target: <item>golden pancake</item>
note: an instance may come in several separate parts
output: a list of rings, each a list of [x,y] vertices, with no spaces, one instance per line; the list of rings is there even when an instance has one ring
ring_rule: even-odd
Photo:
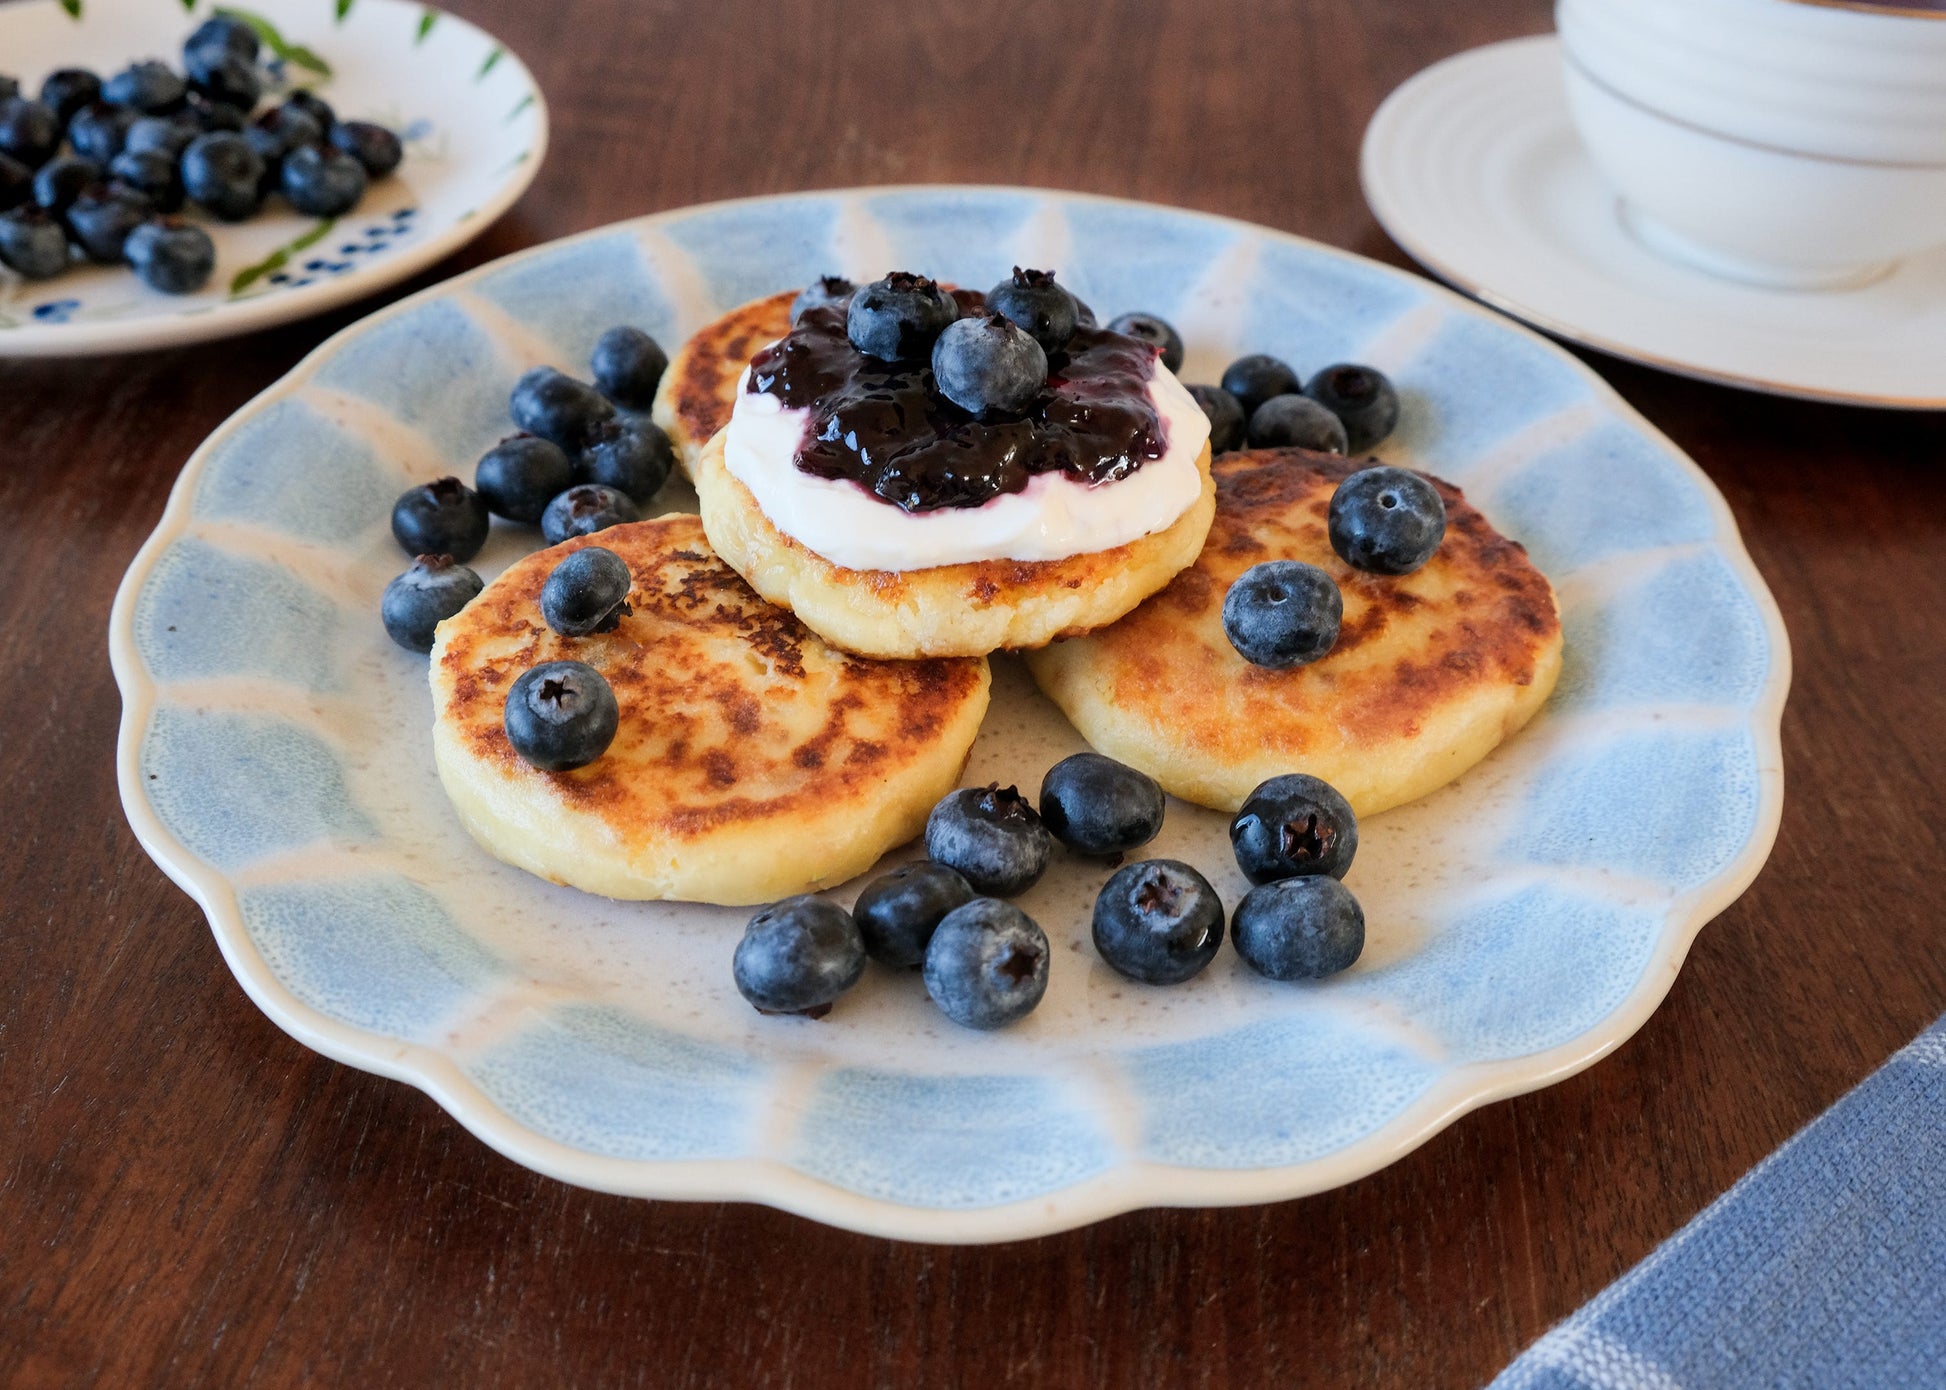
[[[788,290],[744,305],[705,326],[682,345],[665,371],[652,407],[652,418],[670,438],[683,471],[693,477],[695,460],[706,443],[729,422],[739,377],[757,351],[790,331],[790,309],[800,290]]]
[[[720,431],[696,458],[691,468],[705,525],[714,549],[763,596],[792,610],[811,630],[843,649],[874,657],[977,656],[996,650],[1037,648],[1064,634],[1081,634],[1113,622],[1170,581],[1201,550],[1215,504],[1207,443],[1196,461],[1203,483],[1195,502],[1170,526],[1118,547],[1049,561],[980,561],[904,571],[854,570],[836,566],[775,528],[744,484],[727,471]]]
[[[461,613],[440,625],[431,658],[435,758],[445,790],[470,833],[498,858],[548,879],[620,899],[672,898],[726,904],[759,903],[844,882],[920,831],[934,802],[956,786],[988,702],[989,674],[985,660],[870,661],[833,650],[784,611],[765,602],[713,553],[696,516],[670,515],[566,542],[516,561]],[[529,667],[562,659],[585,661],[606,676],[621,708],[617,736],[600,760],[565,774],[539,771],[515,754],[502,726],[506,690]],[[590,544],[618,553],[633,573],[632,613],[609,633],[566,639],[546,627],[538,604],[542,584],[560,558]]]
[[[1433,479],[1448,510],[1446,535],[1434,558],[1412,575],[1391,577],[1354,570],[1335,555],[1327,537],[1328,506],[1337,486],[1360,463],[1299,450],[1262,450],[1222,455],[1215,463],[1216,513],[1200,559],[1113,627],[1031,653],[1026,659],[1037,681],[1093,746],[1154,776],[1171,794],[1232,813],[1263,779],[1303,771],[1333,784],[1365,816],[1422,797],[1460,774],[1531,719],[1552,691],[1561,665],[1561,630],[1552,589],[1518,544],[1500,535],[1457,489]],[[1333,650],[1316,663],[1283,671],[1254,667],[1234,650],[1222,628],[1221,609],[1228,588],[1249,566],[1278,558],[1318,565],[1340,585],[1345,605],[1340,635]]]

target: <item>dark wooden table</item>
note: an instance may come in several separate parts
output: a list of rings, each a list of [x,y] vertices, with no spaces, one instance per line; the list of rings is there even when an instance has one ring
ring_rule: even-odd
[[[1790,790],[1775,856],[1750,893],[1703,933],[1667,1002],[1634,1040],[1584,1076],[1467,1117],[1400,1163],[1343,1191],[1260,1209],[1137,1213],[1054,1239],[957,1251],[867,1240],[758,1207],[631,1202],[564,1187],[498,1158],[416,1091],[323,1060],[280,1033],[234,985],[196,908],[149,863],[122,821],[112,765],[118,702],[103,641],[112,594],[184,460],[206,433],[364,307],[240,341],[133,359],[0,364],[0,1385],[201,1385],[1270,1386],[1471,1387],[1635,1261],[1946,1007],[1946,419],[1814,407],[1712,388],[1597,359],[1595,366],[1702,463],[1726,494],[1791,629],[1798,673],[1783,727]],[[1192,0],[1045,5],[470,0],[458,6],[528,58],[554,107],[555,147],[522,204],[441,274],[627,215],[737,194],[887,181],[1015,181],[1146,198],[1252,219],[1404,265],[1362,204],[1355,175],[1359,134],[1381,96],[1421,66],[1465,47],[1549,27],[1547,0]]]

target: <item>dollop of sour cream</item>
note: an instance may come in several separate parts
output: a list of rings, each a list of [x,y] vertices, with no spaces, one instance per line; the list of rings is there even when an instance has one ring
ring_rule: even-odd
[[[842,569],[904,571],[989,560],[1050,561],[1114,548],[1169,527],[1195,503],[1202,486],[1197,461],[1209,436],[1209,420],[1185,387],[1158,361],[1147,393],[1164,426],[1166,452],[1120,480],[1091,485],[1059,472],[1035,475],[1021,492],[999,494],[980,506],[909,513],[848,480],[821,478],[797,469],[795,460],[811,411],[787,408],[775,396],[747,391],[748,369],[740,378],[723,445],[727,470],[749,490],[769,521],[780,531]]]

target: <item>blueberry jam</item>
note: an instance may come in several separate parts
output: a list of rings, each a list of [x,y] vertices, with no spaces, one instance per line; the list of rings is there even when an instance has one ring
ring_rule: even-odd
[[[790,335],[757,355],[751,366],[748,391],[776,396],[785,407],[812,412],[795,466],[817,477],[852,480],[879,499],[911,512],[978,506],[998,495],[1021,492],[1035,474],[1062,472],[1085,485],[1116,481],[1166,454],[1166,428],[1147,395],[1157,356],[1152,345],[1093,326],[1079,327],[1065,349],[1050,355],[1047,385],[1019,417],[981,421],[937,393],[928,361],[883,362],[861,354],[847,338],[845,303],[807,308]],[[954,290],[962,316],[983,308],[982,294]]]

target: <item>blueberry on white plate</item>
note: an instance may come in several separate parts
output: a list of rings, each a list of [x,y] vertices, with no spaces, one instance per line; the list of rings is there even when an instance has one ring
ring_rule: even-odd
[[[1220,454],[1243,448],[1246,438],[1247,418],[1241,402],[1232,393],[1220,386],[1192,385],[1188,389],[1209,420],[1210,428],[1209,442],[1212,453]]]
[[[1239,401],[1247,416],[1273,397],[1301,392],[1303,383],[1296,371],[1280,359],[1267,354],[1250,354],[1234,360],[1225,370],[1220,380],[1221,387]]]
[[[1310,774],[1292,773],[1270,778],[1254,789],[1230,824],[1230,837],[1238,868],[1256,885],[1298,877],[1343,877],[1355,859],[1358,843],[1358,821],[1348,801],[1332,785]]]
[[[1390,379],[1372,367],[1356,364],[1338,364],[1321,369],[1304,387],[1305,394],[1331,410],[1340,420],[1347,434],[1347,453],[1364,454],[1391,435],[1399,419],[1400,405],[1398,394]]]
[[[483,455],[476,468],[475,486],[492,513],[513,521],[531,524],[540,522],[550,502],[574,484],[574,466],[567,453],[552,441],[524,433],[506,438]]]
[[[947,914],[973,900],[976,894],[962,875],[941,863],[919,861],[899,866],[869,883],[854,903],[853,912],[869,956],[889,966],[908,968],[920,966],[935,930]]]
[[[1055,838],[1077,853],[1104,857],[1125,853],[1153,840],[1162,828],[1165,811],[1165,795],[1155,779],[1117,760],[1095,752],[1080,752],[1059,761],[1045,774],[1040,792],[1039,808],[1042,821]]]
[[[923,970],[927,992],[944,1015],[964,1027],[989,1031],[1016,1022],[1039,1005],[1047,986],[1051,952],[1044,932],[1029,916],[1011,904],[983,896],[955,909],[942,918],[927,947]]]
[[[1200,973],[1216,955],[1224,935],[1224,915],[1220,897],[1204,876],[1187,863],[1167,859],[1151,859],[1125,865],[1112,876],[1096,898],[1091,921],[1093,942],[1100,957],[1121,975],[1145,984],[1166,985],[1182,983]]]
[[[391,581],[381,596],[381,618],[388,635],[400,646],[419,653],[430,653],[438,624],[460,612],[485,587],[477,573],[446,555],[420,555],[411,567]]]
[[[1232,924],[1232,937],[1238,954],[1253,971],[1268,978],[1286,982],[1325,978],[1349,968],[1363,952],[1365,924],[1362,908],[1341,882],[1331,877],[1303,877],[1265,884],[1252,889],[1237,907]]]
[[[510,413],[514,423],[523,431],[546,439],[573,455],[589,444],[598,428],[614,418],[615,406],[595,388],[549,366],[538,366],[526,372],[517,381],[510,398]]]
[[[980,893],[1006,898],[1025,891],[1041,878],[1050,859],[1054,840],[1034,809],[1015,787],[1000,788],[997,783],[981,788],[964,788],[948,794],[935,805],[928,818],[925,835],[928,857],[957,871]]]
[[[1343,423],[1330,409],[1307,396],[1295,394],[1273,396],[1250,415],[1246,436],[1250,448],[1291,447],[1341,455],[1348,453],[1348,437]]]
[[[622,325],[607,329],[597,341],[591,356],[591,373],[594,386],[613,403],[628,409],[647,410],[652,406],[659,385],[668,365],[667,354],[652,336],[637,327]]]
[[[391,515],[391,530],[402,548],[410,555],[445,554],[462,563],[471,560],[485,544],[490,526],[488,507],[480,495],[454,477],[446,477],[408,490],[396,500]]]
[[[822,1017],[842,994],[855,985],[863,973],[868,957],[855,920],[840,906],[814,894],[805,894],[765,907],[751,918],[733,956],[733,977],[740,994],[761,1013]]]

